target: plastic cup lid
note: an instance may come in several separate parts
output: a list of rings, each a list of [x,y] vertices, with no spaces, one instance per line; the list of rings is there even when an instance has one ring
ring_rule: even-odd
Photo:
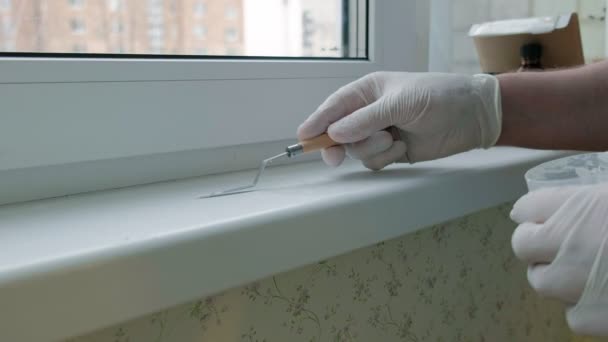
[[[575,185],[584,185],[595,184],[603,182],[608,182],[608,152],[602,152],[600,153],[591,153],[575,155],[547,162],[530,169],[525,175],[529,191],[533,191],[542,188]]]

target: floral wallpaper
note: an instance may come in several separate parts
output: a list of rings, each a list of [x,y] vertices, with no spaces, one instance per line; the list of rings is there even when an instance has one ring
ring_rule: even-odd
[[[418,342],[499,341],[573,341],[564,321],[563,308],[557,303],[538,298],[527,285],[525,266],[515,259],[510,246],[510,237],[515,226],[507,217],[512,205],[505,205],[426,229],[295,270],[173,308],[86,336],[68,340],[72,342],[184,342],[195,341],[248,342],[300,341],[304,342],[395,341]]]

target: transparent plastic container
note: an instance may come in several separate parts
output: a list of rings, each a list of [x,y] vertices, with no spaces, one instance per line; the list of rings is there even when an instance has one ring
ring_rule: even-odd
[[[529,191],[537,190],[542,188],[575,185],[587,185],[608,182],[608,152],[603,152],[599,153],[591,153],[575,155],[547,162],[537,166],[526,172],[525,177]]]

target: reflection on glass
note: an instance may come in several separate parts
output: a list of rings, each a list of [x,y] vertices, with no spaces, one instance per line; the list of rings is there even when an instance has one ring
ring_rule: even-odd
[[[348,40],[354,37],[348,32],[355,28],[363,33],[366,23],[361,23],[361,15],[353,16],[352,6],[361,0],[0,0],[0,52],[54,53],[141,54],[263,56],[288,57],[367,57],[361,55],[362,47],[355,51],[347,46]]]

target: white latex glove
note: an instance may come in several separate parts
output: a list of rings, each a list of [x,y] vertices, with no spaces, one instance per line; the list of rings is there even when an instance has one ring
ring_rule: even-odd
[[[498,79],[489,75],[468,76],[455,74],[425,73],[377,72],[368,75],[341,88],[327,99],[298,129],[298,138],[304,139],[312,138],[326,132],[335,141],[346,145],[329,148],[323,151],[323,158],[328,165],[337,166],[341,164],[347,151],[352,158],[362,160],[366,167],[377,171],[394,162],[416,162],[435,159],[477,148],[489,148],[495,144],[501,132],[502,115]]]
[[[559,299],[568,305],[567,319],[572,330],[579,334],[595,336],[608,336],[608,184],[591,186],[556,188],[536,191],[523,196],[514,206],[511,217],[520,224],[513,236],[512,243],[516,256],[529,264],[528,277],[531,286],[541,295]]]

